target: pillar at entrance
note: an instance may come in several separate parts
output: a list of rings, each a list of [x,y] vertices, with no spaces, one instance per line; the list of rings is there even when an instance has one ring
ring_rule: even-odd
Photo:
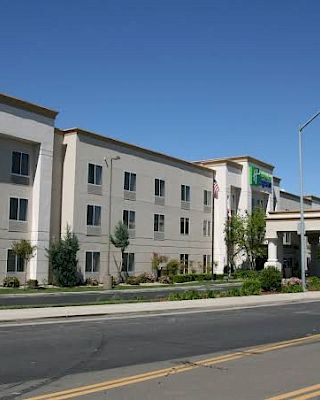
[[[313,276],[317,276],[320,277],[320,261],[318,257],[319,257],[319,234],[314,233],[312,234],[308,234],[308,241],[310,245],[311,255],[311,259],[309,271],[309,275]]]
[[[277,238],[271,238],[269,239],[268,240],[268,259],[266,263],[264,264],[264,268],[266,268],[273,267],[279,269],[281,272],[282,268],[282,264],[279,262],[278,257],[278,245],[279,239]]]

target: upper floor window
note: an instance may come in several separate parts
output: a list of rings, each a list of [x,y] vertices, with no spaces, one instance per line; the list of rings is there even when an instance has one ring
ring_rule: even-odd
[[[210,236],[211,234],[211,221],[209,220],[204,220],[203,223],[203,236]]]
[[[190,202],[190,186],[185,185],[181,185],[181,201]]]
[[[7,255],[7,272],[24,272],[24,261],[22,257],[20,256],[18,256],[13,252],[14,251],[9,249]]]
[[[89,163],[88,166],[88,183],[96,185],[101,185],[102,183],[102,166]]]
[[[155,179],[155,196],[164,197],[165,195],[165,181],[160,179]]]
[[[98,272],[100,268],[100,252],[86,252],[86,256],[85,269],[86,272]]]
[[[164,232],[164,215],[160,214],[154,214],[154,231],[157,232]]]
[[[101,224],[101,206],[89,205],[87,205],[87,225],[90,226],[100,226]]]
[[[23,221],[27,221],[27,215],[28,201],[27,199],[15,198],[11,197],[13,198],[10,198],[10,202],[9,219],[12,220]]]
[[[204,195],[203,204],[206,206],[211,206],[212,192],[207,190],[204,190]]]
[[[129,229],[135,229],[135,211],[129,210],[123,210],[123,222],[127,227]]]
[[[189,235],[189,218],[182,218],[184,217],[180,218],[180,234],[187,235]]]
[[[125,172],[124,177],[124,190],[131,191],[131,192],[135,192],[136,190],[136,174],[134,173],[129,172]]]
[[[133,253],[124,253],[123,255],[122,266],[125,271],[129,273],[133,273],[134,272],[135,262],[135,254]]]
[[[14,174],[25,176],[29,176],[29,154],[20,152],[13,151],[12,154],[12,165],[11,172]]]

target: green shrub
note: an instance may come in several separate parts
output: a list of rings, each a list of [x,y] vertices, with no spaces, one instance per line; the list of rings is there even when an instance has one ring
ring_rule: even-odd
[[[38,281],[35,279],[30,279],[26,282],[26,286],[29,288],[33,288],[32,289],[38,288]]]
[[[85,284],[85,285],[90,286],[99,286],[99,282],[98,279],[90,277],[86,279]]]
[[[228,297],[230,297],[241,296],[242,295],[241,290],[240,288],[232,288],[233,289],[229,289],[227,292]]]
[[[264,291],[279,291],[281,288],[282,275],[280,271],[277,269],[273,267],[262,269],[259,274],[259,279],[261,283],[261,286]]]
[[[20,286],[20,282],[18,278],[14,276],[6,276],[3,280],[3,286],[5,287],[18,288]]]
[[[261,294],[261,284],[260,280],[256,279],[246,279],[243,284],[241,288],[241,295],[247,296],[252,295],[257,295]]]
[[[312,276],[307,279],[307,286],[308,290],[312,291],[316,291],[320,290],[320,278],[316,276]]]
[[[160,282],[158,283],[165,284],[172,284],[172,278],[169,276],[161,276],[158,281]]]
[[[79,250],[79,245],[78,240],[75,234],[71,232],[70,228],[67,225],[67,231],[63,238],[58,239],[56,242],[52,242],[47,250],[49,261],[52,267],[54,282],[56,285],[64,287],[69,287],[76,286],[79,280],[79,276],[77,268],[78,261],[77,258],[77,253]]]
[[[239,279],[256,279],[258,276],[258,272],[253,270],[241,269],[237,269],[234,273],[234,278]]]
[[[164,269],[163,270],[164,274],[167,275],[171,276],[176,275],[180,267],[180,262],[177,260],[170,260],[166,265]]]
[[[126,284],[133,285],[134,285],[138,286],[140,283],[140,277],[138,276],[129,276],[126,281]]]
[[[290,285],[286,286],[283,286],[281,290],[282,293],[294,293],[303,292],[303,288],[302,285]]]

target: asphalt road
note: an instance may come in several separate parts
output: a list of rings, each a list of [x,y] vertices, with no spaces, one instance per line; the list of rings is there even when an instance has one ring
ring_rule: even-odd
[[[94,379],[102,372],[117,369],[121,371],[131,366],[135,367],[148,363],[160,363],[175,359],[187,359],[208,354],[231,351],[235,349],[286,340],[320,332],[320,302],[281,306],[263,307],[238,310],[191,313],[156,316],[147,316],[131,318],[126,317],[118,319],[102,318],[94,321],[86,320],[79,322],[58,322],[43,324],[8,326],[0,325],[0,399],[17,399],[17,393],[22,393],[25,397],[34,390],[45,390],[53,385],[57,391],[59,381],[63,377],[89,373],[90,379]]]
[[[84,304],[113,300],[133,300],[137,299],[152,300],[162,299],[166,297],[171,293],[175,293],[187,290],[195,290],[204,291],[209,289],[219,291],[242,286],[238,283],[229,283],[227,284],[204,284],[200,286],[156,288],[116,290],[84,292],[60,292],[44,294],[33,293],[25,295],[23,294],[6,295],[4,294],[0,295],[0,306],[14,306],[18,305],[29,306],[34,306],[39,304],[48,305]]]

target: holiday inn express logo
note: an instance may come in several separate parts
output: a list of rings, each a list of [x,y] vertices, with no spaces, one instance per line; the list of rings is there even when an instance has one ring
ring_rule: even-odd
[[[252,165],[250,165],[249,170],[249,177],[250,185],[253,186],[259,186],[263,188],[271,188],[272,178],[273,177],[269,174],[260,170],[259,168]]]

